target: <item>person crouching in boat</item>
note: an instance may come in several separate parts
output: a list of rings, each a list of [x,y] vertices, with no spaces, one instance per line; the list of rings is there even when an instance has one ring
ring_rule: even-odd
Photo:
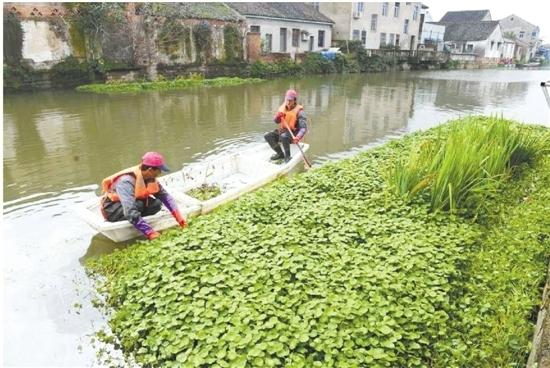
[[[272,132],[265,133],[264,137],[276,154],[271,156],[271,160],[277,160],[282,159],[286,162],[290,161],[291,157],[290,152],[290,142],[297,144],[303,137],[307,131],[307,118],[302,106],[297,103],[297,94],[295,90],[289,89],[285,95],[285,102],[279,108],[274,118],[274,122],[280,126]],[[280,143],[282,143],[284,154],[280,144]]]
[[[127,220],[150,240],[158,237],[160,233],[154,230],[142,217],[152,215],[160,211],[163,203],[174,217],[182,229],[187,225],[185,220],[181,215],[174,199],[162,186],[157,180],[162,171],[169,171],[161,154],[156,152],[146,152],[142,158],[141,164],[120,171],[102,180],[102,190],[104,194],[101,200],[101,208],[103,216],[107,221],[112,222]]]

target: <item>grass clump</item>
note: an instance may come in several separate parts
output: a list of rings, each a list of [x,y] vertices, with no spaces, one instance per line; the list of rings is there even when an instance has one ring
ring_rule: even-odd
[[[189,190],[186,194],[192,197],[204,201],[216,197],[221,194],[221,190],[219,186],[214,184],[210,185],[204,184],[196,188]]]
[[[93,84],[80,86],[75,89],[81,92],[106,93],[137,93],[156,90],[158,91],[175,90],[180,90],[192,87],[214,87],[233,86],[248,83],[257,83],[263,81],[262,79],[254,78],[223,77],[211,79],[195,78],[177,78],[173,80],[160,80],[152,82],[118,82],[103,84]]]
[[[423,191],[428,191],[432,210],[449,210],[453,212],[459,209],[465,209],[475,216],[480,211],[486,198],[494,193],[512,174],[513,169],[524,163],[529,163],[540,152],[548,149],[548,140],[540,142],[528,126],[517,125],[511,121],[495,117],[478,117],[462,119],[436,129],[411,151],[409,158],[397,161],[388,171],[387,180],[397,195],[409,200]]]

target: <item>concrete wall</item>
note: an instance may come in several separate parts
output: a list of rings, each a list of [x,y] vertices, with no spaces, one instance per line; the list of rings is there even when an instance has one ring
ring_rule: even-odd
[[[332,26],[327,24],[302,21],[285,21],[278,19],[270,19],[255,17],[247,17],[248,32],[254,27],[260,27],[259,32],[261,36],[263,51],[267,53],[272,52],[284,52],[289,53],[293,56],[298,53],[303,53],[308,51],[318,51],[330,47],[332,35]],[[298,41],[298,46],[293,46],[292,41],[293,29],[297,29],[301,32]],[[286,48],[281,48],[281,29],[286,27]],[[318,44],[319,31],[324,31],[324,43],[321,47]],[[267,35],[271,35],[271,50],[267,50]],[[313,36],[313,48],[310,50],[310,40]]]
[[[72,51],[65,38],[58,36],[51,27],[51,23],[44,21],[27,20],[21,22],[23,33],[22,58],[29,60],[35,69],[48,69],[56,63],[61,61],[65,58],[72,55]]]
[[[189,29],[191,36],[185,45],[182,40],[174,40],[179,44],[168,53],[166,48],[159,47],[158,36],[167,19],[159,16],[150,17],[146,20],[144,15],[136,15],[135,4],[129,3],[125,11],[124,21],[115,24],[94,39],[94,35],[85,35],[81,47],[87,48],[84,54],[89,61],[104,57],[111,62],[140,67],[147,67],[153,64],[195,64],[199,58],[194,41],[192,27],[203,20],[191,19],[170,19],[174,23],[178,23]],[[77,51],[70,33],[71,21],[69,17],[70,13],[62,4],[56,3],[45,4],[35,3],[3,3],[3,10],[17,17],[20,21],[23,34],[22,58],[27,60],[34,69],[49,69],[55,64],[70,56],[81,57],[82,55]],[[210,54],[213,60],[225,61],[224,28],[229,25],[236,27],[244,41],[245,24],[213,20],[207,21],[211,30]]]
[[[350,27],[350,23],[352,15],[352,3],[348,2],[319,2],[319,11],[331,19],[335,22],[333,27],[332,40],[349,40],[351,34]]]

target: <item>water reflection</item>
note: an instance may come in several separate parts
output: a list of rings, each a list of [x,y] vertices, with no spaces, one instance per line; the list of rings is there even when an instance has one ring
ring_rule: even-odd
[[[284,90],[295,87],[310,119],[311,131],[307,138],[312,145],[310,152],[316,162],[322,162],[324,157],[365,145],[390,133],[405,129],[426,108],[430,113],[424,123],[428,126],[445,118],[451,113],[466,114],[513,110],[524,104],[528,93],[535,85],[529,81],[545,79],[543,75],[503,73],[496,71],[457,71],[453,72],[394,73],[340,76],[310,76],[300,79],[280,79],[257,84],[223,88],[201,88],[172,92],[153,92],[136,95],[98,95],[69,92],[51,92],[4,96],[4,201],[48,190],[58,190],[96,183],[110,173],[138,162],[141,154],[149,149],[164,152],[170,166],[177,169],[184,163],[199,160],[206,155],[236,149],[251,142],[262,142],[264,132],[273,129],[272,114],[281,103]]]

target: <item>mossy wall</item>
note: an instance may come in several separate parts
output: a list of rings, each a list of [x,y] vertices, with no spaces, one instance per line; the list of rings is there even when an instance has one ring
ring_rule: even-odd
[[[19,63],[22,57],[23,33],[21,23],[17,17],[11,13],[3,12],[3,63],[10,65],[15,65]]]

